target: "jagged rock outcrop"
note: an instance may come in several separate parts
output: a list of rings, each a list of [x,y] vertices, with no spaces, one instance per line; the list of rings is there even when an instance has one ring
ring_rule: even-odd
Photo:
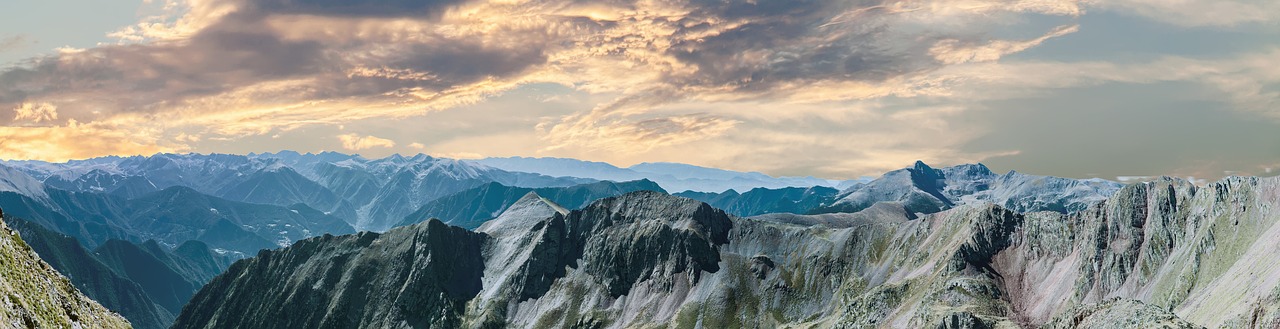
[[[1048,329],[1068,329],[1081,328],[1104,329],[1129,329],[1133,328],[1148,329],[1193,329],[1202,328],[1179,318],[1170,311],[1146,304],[1139,301],[1115,298],[1098,304],[1089,304],[1076,307],[1058,316],[1054,320],[1041,328]]]
[[[17,233],[0,221],[0,325],[16,328],[130,328],[129,322],[119,315],[108,310],[79,292],[68,280],[39,258]]]
[[[405,314],[419,312],[434,319],[419,324],[483,328],[772,327],[1008,328],[1049,326],[1053,328],[1136,327],[1268,327],[1280,320],[1275,303],[1279,293],[1280,261],[1273,254],[1280,247],[1280,178],[1230,178],[1201,187],[1174,178],[1131,185],[1087,209],[1067,214],[1052,211],[1022,213],[991,203],[957,204],[950,209],[917,217],[902,203],[880,203],[853,215],[774,215],[737,219],[701,202],[654,192],[637,192],[601,200],[571,212],[535,194],[528,194],[473,234],[431,234],[475,255],[477,288],[461,295],[440,292],[437,284],[387,272],[405,266],[338,264],[334,255],[369,255],[375,259],[439,254],[436,249],[388,248],[388,244],[424,243],[405,235],[324,237],[239,263],[206,287],[180,317],[179,327],[227,327],[232,316],[269,322],[285,313],[276,308],[300,299],[324,301],[292,305],[290,319],[325,318],[334,312],[333,300],[376,294],[392,301],[406,287],[432,286],[442,307],[409,308],[389,302],[368,303],[355,314],[378,314],[387,320],[343,323],[353,327],[406,327]],[[349,281],[359,292],[340,284],[305,290],[301,286],[318,284],[318,267],[340,274],[363,269],[378,285]],[[448,230],[436,220],[409,228],[437,227]],[[343,253],[305,251],[340,248]]]

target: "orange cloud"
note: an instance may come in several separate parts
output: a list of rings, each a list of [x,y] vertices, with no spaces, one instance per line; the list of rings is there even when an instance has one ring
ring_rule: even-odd
[[[135,130],[130,126],[115,126],[104,124],[81,124],[72,120],[67,126],[39,127],[0,127],[0,153],[7,159],[29,159],[58,162],[76,159],[81,159],[111,155],[147,155],[163,152],[181,152],[190,149],[185,144],[164,142],[157,138],[148,136],[150,132]]]
[[[55,121],[58,117],[57,108],[53,104],[47,103],[23,103],[22,105],[14,109],[15,114],[14,121],[21,121],[26,120],[35,123],[39,123],[43,121]]]
[[[1030,41],[989,41],[982,31],[922,28],[921,21],[1001,18],[1028,13],[1074,17],[1082,12],[1077,0],[1004,1],[1000,0],[843,2],[778,2],[766,10],[751,1],[712,5],[694,1],[643,1],[592,5],[569,1],[449,1],[447,6],[426,5],[427,15],[407,15],[394,6],[418,6],[424,3],[392,2],[363,6],[332,2],[283,2],[264,7],[256,0],[165,0],[165,12],[111,34],[123,43],[67,52],[0,73],[0,81],[13,81],[0,87],[0,106],[47,104],[48,111],[34,105],[16,117],[35,123],[66,119],[158,130],[132,141],[135,145],[156,145],[157,136],[169,136],[177,144],[275,134],[315,125],[338,125],[374,118],[401,118],[473,104],[524,85],[550,82],[607,99],[589,112],[544,118],[538,130],[550,148],[613,149],[636,153],[718,137],[737,127],[743,120],[718,113],[656,109],[672,102],[737,102],[814,103],[894,97],[947,96],[953,81],[927,74],[947,65],[985,61],[1032,47],[1064,30]],[[338,136],[344,149],[394,148],[393,140],[349,134]],[[4,98],[9,87],[22,89],[22,98]],[[973,40],[973,44],[936,42],[940,39]],[[933,45],[937,54],[924,53]]]

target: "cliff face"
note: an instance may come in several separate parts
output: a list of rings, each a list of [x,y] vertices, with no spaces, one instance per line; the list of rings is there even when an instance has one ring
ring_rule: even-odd
[[[119,315],[111,312],[79,292],[68,280],[39,258],[17,233],[0,221],[0,295],[0,324],[16,328],[130,328],[129,322]]]
[[[579,328],[666,327],[776,327],[780,326],[982,328],[1036,327],[1075,328],[1154,326],[1272,327],[1279,323],[1280,260],[1272,255],[1280,244],[1280,215],[1274,210],[1280,201],[1280,179],[1232,178],[1203,187],[1172,179],[1128,186],[1103,202],[1067,216],[1056,212],[1019,213],[994,205],[963,205],[915,219],[902,205],[880,204],[856,214],[797,215],[735,218],[703,203],[655,192],[637,192],[598,201],[573,212],[531,193],[473,233],[431,221],[380,235],[368,234],[317,238],[237,264],[200,292],[179,318],[177,328],[282,325],[358,327],[575,327]]]
[[[1095,303],[1112,298],[1136,299],[1159,308],[1173,311],[1190,322],[1211,327],[1272,327],[1279,323],[1272,303],[1280,287],[1280,260],[1273,256],[1280,244],[1280,215],[1275,211],[1280,202],[1280,179],[1232,177],[1200,188],[1184,181],[1168,179],[1126,187],[1110,199],[1087,211],[1070,216],[1043,214],[1024,225],[1021,241],[998,256],[997,266],[1010,285],[1008,290],[1023,295],[1013,300],[1027,301],[1015,307],[1016,313],[1030,323],[1039,323],[1074,304]],[[1068,298],[1046,298],[1065,294]]]

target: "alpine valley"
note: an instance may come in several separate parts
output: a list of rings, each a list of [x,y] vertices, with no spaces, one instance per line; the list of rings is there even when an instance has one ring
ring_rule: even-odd
[[[1167,177],[1127,185],[1102,179],[1075,179],[993,171],[980,163],[934,168],[922,162],[872,178],[849,180],[773,176],[672,163],[646,163],[628,167],[562,158],[499,158],[459,160],[420,155],[368,159],[356,154],[283,152],[256,154],[173,154],[98,158],[66,162],[0,161],[0,261],[4,261],[0,322],[17,327],[83,328],[839,328],[1280,328],[1280,177],[1230,177],[1208,184]]]

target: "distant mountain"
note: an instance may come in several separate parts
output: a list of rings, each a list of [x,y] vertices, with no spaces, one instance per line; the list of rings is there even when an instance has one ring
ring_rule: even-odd
[[[72,181],[60,176],[50,176],[43,183],[47,186],[70,191],[83,191],[102,192],[127,198],[131,198],[159,190],[155,185],[143,176],[130,176],[118,173],[111,173],[101,169],[94,169]]]
[[[1026,175],[1012,171],[1002,175],[993,173],[982,164],[971,164],[935,169],[918,161],[913,167],[892,171],[867,183],[858,183],[842,191],[824,187],[771,189],[757,188],[744,193],[731,190],[719,193],[687,191],[675,194],[705,202],[738,216],[752,216],[770,213],[854,213],[882,202],[899,203],[911,213],[935,213],[964,204],[994,203],[1018,212],[1051,211],[1066,213],[1081,211],[1113,194],[1123,186],[1119,183],[1097,179],[1080,180],[1045,176]]]
[[[489,166],[509,171],[537,173],[552,176],[582,177],[602,180],[625,181],[648,179],[656,182],[666,190],[672,191],[722,192],[727,190],[746,191],[760,187],[775,189],[789,187],[804,187],[821,186],[845,188],[863,180],[842,181],[822,179],[810,177],[772,177],[758,172],[740,172],[675,163],[643,163],[627,168],[620,168],[606,163],[560,158],[539,158],[511,157],[509,158],[489,158],[471,161]]]
[[[32,161],[3,161],[0,170],[0,192],[9,191],[40,201],[46,200],[43,190],[48,187],[75,192],[102,193],[130,199],[173,187],[184,187],[212,196],[237,201],[285,206],[292,206],[300,203],[342,219],[355,228],[369,230],[385,230],[418,207],[434,199],[492,182],[531,188],[565,186],[594,182],[594,179],[566,177],[560,178],[521,172],[510,172],[482,165],[450,159],[435,158],[421,154],[411,157],[395,155],[386,158],[369,160],[359,156],[328,152],[317,154],[286,152],[243,155],[217,154],[158,154],[150,156],[108,157],[59,163]]]
[[[140,243],[152,239],[172,247],[190,240],[198,240],[224,252],[252,254],[258,250],[276,248],[294,241],[326,233],[346,234],[355,231],[341,219],[328,215],[302,204],[296,204],[288,207],[238,202],[210,196],[186,187],[178,186],[131,199],[98,193],[72,192],[49,188],[46,194],[49,200],[43,202],[11,192],[0,192],[0,207],[12,214],[26,219],[56,232],[72,236],[87,246],[95,248],[109,240],[116,239]]]
[[[17,233],[4,224],[0,223],[0,274],[0,296],[4,306],[0,308],[0,322],[12,327],[39,328],[131,328],[129,322],[119,315],[110,311],[84,295],[64,277],[48,264],[41,260]],[[5,216],[0,212],[0,219]]]
[[[130,229],[124,220],[126,211],[125,200],[110,195],[95,193],[72,192],[48,188],[44,194],[45,200],[32,198],[26,195],[10,192],[0,192],[0,208],[13,216],[22,218],[59,233],[72,236],[87,246],[96,246],[110,239],[121,239],[141,241],[136,232]]]
[[[357,218],[356,208],[350,202],[340,197],[320,184],[306,178],[289,167],[279,166],[271,166],[249,174],[247,179],[218,191],[213,194],[231,200],[252,203],[279,205],[286,205],[303,204],[331,215],[345,220],[349,223]]]
[[[128,225],[136,230],[141,238],[158,240],[172,245],[191,240],[201,241],[214,248],[251,254],[260,249],[269,249],[286,246],[295,241],[326,233],[342,234],[356,231],[341,219],[313,209],[303,204],[297,204],[287,207],[237,202],[206,195],[185,187],[172,187],[126,202]]]
[[[40,204],[66,202],[68,194],[48,191],[49,187],[87,193],[103,193],[125,199],[137,199],[161,189],[179,186],[229,200],[292,207],[299,203],[343,220],[355,229],[381,231],[405,223],[404,218],[437,199],[491,183],[524,188],[565,187],[598,181],[648,177],[666,190],[690,190],[681,195],[703,200],[743,217],[772,212],[805,213],[855,212],[879,202],[900,202],[911,212],[934,213],[960,204],[995,203],[1017,211],[1077,212],[1115,192],[1121,184],[1102,180],[1081,180],[1021,174],[1013,171],[999,176],[980,164],[935,169],[922,163],[867,181],[838,181],[809,178],[776,178],[757,173],[746,173],[671,163],[644,163],[622,169],[604,163],[552,158],[497,158],[469,161],[436,158],[421,154],[410,157],[395,155],[375,160],[337,153],[303,154],[287,152],[244,155],[159,154],[149,157],[103,158],[56,164],[28,161],[4,162],[16,169],[0,170],[0,194],[7,189],[28,199],[0,201],[18,211]],[[89,207],[83,194],[70,194],[78,199],[69,206],[86,211],[62,211],[69,218],[77,218],[82,224],[47,214],[23,214],[43,225],[79,238],[87,238],[90,246],[112,238],[140,241],[131,228],[106,221],[114,210],[107,206]],[[234,238],[242,229],[230,223],[213,226],[222,239]],[[837,185],[847,187],[832,198],[826,188],[803,190],[786,186],[806,188]],[[501,210],[482,207],[488,214],[472,213],[475,221]],[[246,240],[233,242],[243,247],[263,242]],[[551,176],[576,174],[587,178]],[[267,236],[269,243],[284,240]],[[521,192],[504,198],[508,203]]]
[[[796,188],[796,187],[776,189],[756,188],[740,194],[732,190],[721,193],[698,192],[688,191],[674,194],[680,196],[704,202],[737,216],[745,217],[771,213],[786,213],[805,214],[814,209],[829,205],[838,196],[839,190],[827,187],[817,186],[808,188]]]
[[[982,164],[969,164],[937,169],[917,161],[913,167],[892,171],[868,183],[842,191],[832,204],[814,209],[812,213],[847,212],[857,212],[879,202],[897,202],[903,204],[909,211],[921,213],[933,213],[963,204],[993,203],[1019,212],[1050,211],[1065,213],[1081,211],[1113,194],[1123,186],[1119,183],[1097,179],[1080,180],[1045,176],[1026,175],[1012,171],[1002,175],[995,174]]]
[[[119,240],[112,240],[93,251],[94,256],[100,261],[132,281],[137,282],[152,300],[172,314],[177,314],[196,291],[215,276],[224,270],[229,263],[230,257],[212,254],[207,248],[195,250],[202,247],[199,242],[184,244],[187,248],[186,252],[197,252],[197,254],[179,254],[174,251],[165,249],[152,240],[139,245]],[[211,262],[222,263],[209,267],[199,266],[198,262]]]
[[[1280,240],[1280,178],[1233,177],[1202,187],[1175,178],[1130,185],[1082,211],[1018,213],[993,203],[955,202],[946,210],[913,218],[912,202],[877,202],[857,213],[808,215],[776,214],[739,219],[695,200],[645,190],[599,200],[579,210],[570,210],[530,193],[472,233],[434,220],[386,232],[314,238],[240,262],[202,289],[180,315],[174,328],[301,327],[387,328],[414,327],[701,327],[720,328],[806,326],[819,327],[966,328],[1113,328],[1270,327],[1279,322],[1280,281],[1257,279],[1280,277],[1280,260],[1273,256]],[[910,201],[914,192],[943,202],[994,190],[979,186],[991,179],[973,166],[909,175],[913,188],[905,193],[878,190]]]
[[[326,163],[317,164],[316,171],[335,175],[321,180],[330,188],[346,192],[355,200],[370,200],[358,209],[360,221],[354,225],[363,230],[383,231],[393,226],[419,207],[433,200],[468,189],[494,182],[509,186],[531,187],[560,187],[592,182],[596,180],[569,177],[559,178],[536,174],[504,171],[487,166],[459,160],[435,158],[420,154],[413,157],[404,157],[397,155],[382,159],[364,161],[353,159],[330,164]]]
[[[39,181],[35,178],[26,173],[11,167],[0,165],[0,192],[9,192],[23,195],[36,200],[43,201],[48,199],[44,184]]]
[[[620,183],[608,181],[564,187],[527,188],[506,186],[498,183],[491,183],[428,202],[413,213],[407,216],[397,226],[412,225],[434,217],[449,225],[471,229],[475,229],[485,222],[496,217],[521,198],[530,193],[535,193],[570,209],[579,209],[598,199],[616,196],[631,192],[645,190],[666,193],[660,186],[650,180],[640,180]]]

